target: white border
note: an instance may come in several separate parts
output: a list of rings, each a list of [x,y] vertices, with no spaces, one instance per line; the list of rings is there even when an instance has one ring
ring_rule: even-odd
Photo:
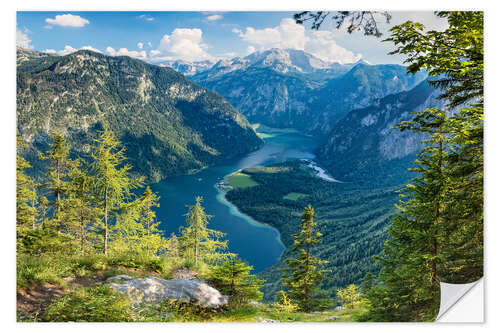
[[[4,332],[36,330],[36,331],[65,332],[69,329],[73,332],[106,331],[117,329],[123,332],[135,332],[146,329],[151,331],[166,330],[189,332],[210,331],[246,332],[260,331],[293,330],[302,331],[309,328],[321,331],[343,330],[351,332],[361,330],[405,332],[420,331],[425,326],[425,330],[439,330],[448,329],[458,332],[468,332],[491,328],[499,324],[498,309],[488,302],[498,299],[498,283],[492,283],[487,285],[486,325],[428,324],[291,324],[277,326],[271,325],[225,324],[177,324],[173,325],[145,324],[15,324],[15,257],[15,224],[15,198],[14,194],[15,184],[15,47],[15,10],[197,10],[251,10],[256,11],[263,10],[366,9],[419,10],[482,9],[486,11],[486,128],[485,132],[486,148],[486,195],[485,258],[494,257],[492,253],[498,253],[498,219],[498,214],[494,207],[498,192],[498,152],[494,150],[499,146],[499,114],[497,78],[500,74],[498,70],[498,38],[500,17],[494,1],[480,0],[473,1],[455,0],[422,0],[409,2],[394,0],[369,1],[365,0],[346,0],[337,2],[332,0],[301,0],[271,1],[265,0],[239,1],[231,0],[189,1],[175,2],[166,0],[160,1],[144,0],[137,2],[91,0],[76,2],[64,0],[24,0],[14,2],[4,2],[1,10],[2,38],[3,47],[1,54],[2,77],[0,90],[2,95],[0,130],[2,148],[1,179],[2,236],[1,247],[3,255],[2,283],[3,291],[0,310],[1,320]],[[498,265],[493,266],[485,263],[487,281],[498,281]]]

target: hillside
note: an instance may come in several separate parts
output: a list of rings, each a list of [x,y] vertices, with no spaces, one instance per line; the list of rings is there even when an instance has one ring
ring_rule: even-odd
[[[226,197],[230,202],[237,206],[239,210],[260,222],[268,224],[278,229],[286,249],[278,263],[258,275],[266,281],[262,290],[267,301],[273,300],[276,292],[283,288],[280,281],[281,270],[285,265],[285,260],[290,257],[293,244],[293,235],[300,230],[301,216],[306,205],[311,204],[315,209],[319,232],[323,234],[321,242],[316,246],[314,255],[329,261],[327,268],[333,271],[327,275],[331,279],[324,284],[331,297],[335,296],[337,288],[342,288],[351,283],[359,283],[367,272],[377,273],[378,269],[372,257],[379,254],[387,237],[387,228],[391,220],[397,196],[396,190],[400,188],[405,180],[390,186],[379,186],[373,183],[366,184],[329,182],[318,177],[306,162],[293,161],[260,168],[244,169],[242,172],[259,185],[247,187],[235,187],[226,193]]]
[[[380,99],[368,107],[354,110],[338,122],[327,136],[323,144],[317,148],[317,159],[323,165],[337,178],[346,181],[364,181],[377,179],[385,183],[399,183],[400,178],[407,178],[407,169],[415,158],[415,154],[423,147],[421,141],[424,136],[411,132],[403,132],[391,128],[403,121],[412,119],[414,115],[411,113],[430,107],[439,107],[443,105],[442,101],[437,99],[439,91],[429,86],[428,82],[424,81],[411,90],[390,95]]]
[[[182,174],[203,168],[229,158],[257,149],[262,143],[244,116],[237,112],[224,98],[213,92],[194,84],[182,75],[169,68],[160,67],[127,57],[112,57],[90,51],[80,51],[64,56],[37,56],[40,52],[18,49],[18,64],[22,58],[17,74],[17,109],[18,131],[29,144],[43,150],[46,146],[49,132],[58,131],[66,135],[76,154],[85,152],[104,122],[108,123],[124,145],[135,171],[156,181],[171,175]]]

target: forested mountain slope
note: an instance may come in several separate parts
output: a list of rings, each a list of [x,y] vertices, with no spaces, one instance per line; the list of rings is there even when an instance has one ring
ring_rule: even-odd
[[[440,92],[429,85],[426,80],[411,90],[389,95],[378,100],[373,104],[365,108],[352,110],[348,115],[341,119],[326,137],[324,142],[317,150],[317,159],[324,166],[337,178],[346,181],[367,181],[377,177],[380,181],[388,183],[399,183],[400,178],[407,178],[407,169],[415,158],[415,154],[423,147],[421,140],[425,137],[410,131],[402,132],[392,127],[403,121],[410,120],[416,115],[411,113],[431,107],[443,107],[444,101],[436,99]]]
[[[182,75],[169,68],[164,68],[127,57],[112,57],[90,51],[80,51],[64,56],[26,56],[26,50],[18,50],[18,57],[25,59],[17,69],[17,109],[18,131],[28,143],[42,149],[46,146],[49,132],[58,131],[67,136],[72,147],[77,147],[75,153],[86,152],[96,133],[95,129],[101,128],[103,123],[107,122],[123,143],[135,171],[156,181],[170,175],[186,173],[253,150],[259,147],[262,143],[244,116],[237,112],[224,98],[213,92],[194,84]]]

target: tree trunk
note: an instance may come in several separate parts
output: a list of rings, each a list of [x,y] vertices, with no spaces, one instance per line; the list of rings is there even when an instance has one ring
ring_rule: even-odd
[[[195,242],[194,257],[195,265],[199,264],[198,263],[198,229],[198,222],[196,218],[195,233]]]
[[[104,207],[104,220],[105,228],[104,247],[104,253],[106,257],[108,253],[108,190],[107,186],[105,190]]]
[[[35,229],[36,225],[36,212],[35,207],[36,191],[36,187],[34,183],[33,185],[33,193],[31,202],[31,206],[33,210],[34,214],[33,212],[32,225],[32,229]]]
[[[85,254],[85,231],[84,214],[83,209],[82,207],[80,218],[81,218],[80,223],[81,231],[80,229],[81,235],[81,253],[83,257]]]

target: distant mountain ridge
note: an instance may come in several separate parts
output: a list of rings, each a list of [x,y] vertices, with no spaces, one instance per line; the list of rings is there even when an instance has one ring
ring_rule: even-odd
[[[395,65],[370,65],[363,61],[352,64],[329,64],[303,51],[272,49],[267,51],[254,53],[244,58],[238,58],[231,60],[221,60],[210,69],[192,76],[192,80],[207,88],[218,92],[253,123],[261,123],[274,127],[290,127],[320,137],[328,133],[338,121],[354,108],[366,107],[377,99],[393,93],[411,89],[427,77],[425,73],[408,74],[405,66]]]
[[[334,177],[346,181],[363,181],[363,179],[373,181],[376,176],[380,182],[397,183],[398,178],[408,178],[407,169],[415,158],[417,152],[423,148],[422,141],[425,136],[409,131],[401,131],[392,127],[403,121],[409,120],[415,117],[413,113],[431,107],[444,108],[445,101],[438,99],[440,91],[435,89],[425,80],[411,90],[388,95],[375,101],[372,105],[351,111],[332,128],[331,132],[327,134],[323,143],[318,148],[316,152],[318,161],[329,170]]]
[[[112,57],[91,51],[83,50],[64,56],[39,56],[39,51],[18,50],[18,58],[25,59],[17,69],[17,130],[29,144],[41,148],[46,147],[49,132],[58,131],[66,135],[77,153],[85,153],[103,122],[107,122],[126,148],[129,159],[136,171],[157,181],[168,176],[187,173],[209,166],[226,159],[250,152],[261,146],[262,142],[244,116],[239,113],[221,96],[193,83],[174,70],[153,65],[126,56]]]
[[[156,63],[158,65],[164,67],[169,67],[186,76],[191,76],[204,71],[208,70],[213,67],[216,62],[211,60],[197,61],[187,61],[178,59],[180,60],[172,60],[164,61]]]

